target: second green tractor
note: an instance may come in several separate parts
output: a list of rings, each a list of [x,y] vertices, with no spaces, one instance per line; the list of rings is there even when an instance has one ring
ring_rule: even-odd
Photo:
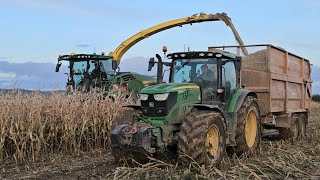
[[[133,116],[133,125],[126,124],[118,126],[112,131],[111,142],[112,140],[112,153],[116,160],[123,158],[131,158],[138,159],[143,156],[151,156],[155,155],[159,152],[170,152],[180,156],[184,161],[188,162],[192,159],[201,165],[212,166],[218,165],[226,151],[227,145],[233,151],[238,154],[254,150],[259,146],[261,135],[260,113],[256,94],[240,87],[241,57],[228,53],[218,53],[206,51],[199,52],[186,52],[169,54],[167,57],[172,60],[171,63],[169,83],[154,85],[142,89],[140,96],[141,105],[129,106],[135,109],[137,113]]]

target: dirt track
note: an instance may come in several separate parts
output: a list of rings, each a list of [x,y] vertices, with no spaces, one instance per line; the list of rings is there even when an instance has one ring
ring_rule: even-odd
[[[16,165],[11,162],[7,162],[1,165],[0,166],[0,178],[9,179],[113,179],[117,168],[117,165],[113,163],[113,159],[111,155],[109,150],[98,150],[95,152],[87,153],[76,155],[57,155],[54,157],[50,157],[45,161],[34,163],[26,164],[28,163]],[[313,110],[309,120],[308,133],[310,134],[315,132],[315,131],[319,132],[320,124],[320,116],[318,113],[320,109],[318,105],[317,108]],[[320,179],[320,171],[316,172],[316,174],[303,176],[309,178]],[[314,167],[314,163],[313,165],[312,162],[308,162],[301,168],[307,168]],[[312,144],[301,144],[298,146],[312,147]],[[267,146],[271,143],[266,140],[263,146]],[[320,137],[318,132],[315,137]],[[299,168],[298,172],[300,171],[305,172]],[[300,152],[306,154],[308,152]]]

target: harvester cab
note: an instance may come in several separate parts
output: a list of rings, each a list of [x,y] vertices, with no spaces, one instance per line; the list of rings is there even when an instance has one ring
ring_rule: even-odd
[[[103,52],[101,55],[93,54],[76,54],[72,53],[71,55],[65,55],[59,56],[57,65],[56,66],[56,72],[59,72],[59,68],[61,67],[63,61],[67,61],[69,70],[68,74],[67,89],[71,89],[80,91],[87,92],[92,88],[100,88],[104,87],[107,83],[113,79],[116,73],[117,66],[117,62],[116,62],[109,56],[105,56]]]
[[[68,74],[68,78],[66,87],[67,95],[71,95],[73,91],[84,92],[89,92],[92,90],[100,91],[107,95],[111,98],[116,98],[120,96],[127,98],[129,98],[135,102],[138,100],[140,90],[146,86],[151,84],[155,84],[155,80],[153,77],[141,75],[136,73],[126,72],[119,72],[118,62],[114,60],[111,56],[107,56],[102,53],[101,55],[93,54],[77,54],[65,55],[59,56],[57,65],[56,66],[56,71],[58,73],[63,61],[67,61],[69,70]]]

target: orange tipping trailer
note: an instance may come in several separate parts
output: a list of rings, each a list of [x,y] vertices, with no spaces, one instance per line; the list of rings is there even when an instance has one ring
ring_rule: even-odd
[[[303,119],[307,121],[310,111],[312,103],[312,95],[311,64],[308,60],[285,50],[285,49],[268,44],[264,45],[249,45],[245,46],[250,53],[242,58],[242,65],[240,78],[241,86],[256,93],[258,97],[258,102],[262,117],[261,119],[263,124],[268,127],[290,128],[292,119]],[[240,46],[220,46],[218,47],[209,47],[209,51],[221,50],[241,55],[239,50]]]

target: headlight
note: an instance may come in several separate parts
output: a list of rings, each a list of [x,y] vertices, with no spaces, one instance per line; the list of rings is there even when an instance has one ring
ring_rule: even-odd
[[[165,93],[167,94],[154,94],[154,99],[157,101],[163,101],[167,99],[169,94],[170,93]]]
[[[144,101],[148,99],[148,94],[140,94],[140,100],[143,100]]]

